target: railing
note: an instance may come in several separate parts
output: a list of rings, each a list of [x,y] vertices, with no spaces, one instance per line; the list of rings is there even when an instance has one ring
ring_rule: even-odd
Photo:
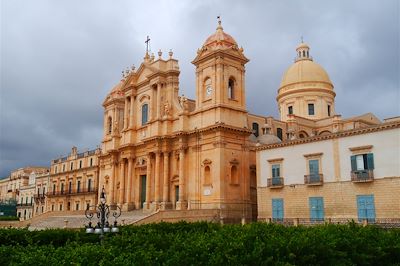
[[[356,182],[370,182],[374,180],[374,176],[373,171],[371,168],[370,170],[366,170],[352,171],[351,174],[351,181]]]
[[[268,178],[267,181],[267,187],[272,188],[280,188],[284,186],[284,181],[283,177],[274,177],[272,178]]]
[[[47,197],[55,197],[70,196],[75,195],[88,194],[97,193],[97,188],[95,187],[88,189],[87,188],[83,189],[79,189],[59,191],[54,191],[48,192],[46,193]]]
[[[323,174],[313,174],[309,175],[305,175],[304,178],[304,183],[308,185],[322,185],[323,183]]]
[[[18,203],[16,206],[18,207],[29,206],[33,206],[33,203]]]
[[[306,226],[310,226],[322,224],[345,224],[352,223],[359,224],[364,226],[369,225],[373,225],[378,226],[384,228],[400,228],[400,218],[384,218],[366,219],[362,219],[357,217],[341,218],[329,218],[329,217],[321,219],[305,218],[286,218],[276,219],[270,217],[266,218],[258,218],[258,222],[263,222],[281,224],[287,226],[296,226],[301,225]]]
[[[34,197],[35,202],[41,201],[39,202],[44,202],[45,198],[46,195],[43,193],[41,194],[35,194]]]

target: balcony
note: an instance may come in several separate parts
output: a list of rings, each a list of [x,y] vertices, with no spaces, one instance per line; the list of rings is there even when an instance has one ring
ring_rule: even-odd
[[[370,170],[364,170],[352,171],[351,174],[351,181],[356,182],[372,182],[374,179],[373,169],[368,169]]]
[[[36,194],[34,195],[34,199],[36,203],[40,203],[38,202],[44,203],[45,199],[45,195],[46,196],[43,192],[43,194]]]
[[[46,193],[46,196],[50,198],[53,197],[66,197],[78,195],[93,194],[97,194],[98,190],[97,188],[92,188],[88,189],[86,188],[84,189],[79,189],[81,190],[73,189],[75,190],[58,191],[54,191]]]
[[[29,207],[33,206],[33,203],[19,203],[15,206],[20,207]]]
[[[267,181],[267,187],[272,188],[282,188],[284,185],[284,181],[283,177],[274,177],[272,178],[268,178]]]
[[[322,185],[323,183],[323,174],[314,174],[310,175],[305,175],[304,178],[304,183],[307,185]]]

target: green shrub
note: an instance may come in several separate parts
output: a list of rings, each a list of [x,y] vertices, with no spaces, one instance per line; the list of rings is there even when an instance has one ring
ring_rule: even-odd
[[[25,229],[0,229],[0,265],[162,265],[325,265],[394,265],[400,263],[400,229],[385,230],[373,226],[361,227],[354,224],[344,225],[323,225],[311,227],[286,227],[274,224],[256,223],[245,225],[221,225],[201,222],[197,223],[180,222],[173,224],[164,223],[122,227],[119,234],[106,234],[102,246],[97,235],[88,235],[83,231],[59,230],[29,231]]]
[[[16,216],[0,216],[0,221],[19,221],[19,218]]]

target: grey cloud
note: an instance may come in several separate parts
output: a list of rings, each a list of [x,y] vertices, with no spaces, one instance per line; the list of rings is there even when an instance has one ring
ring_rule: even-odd
[[[181,69],[180,86],[181,92],[190,97],[195,97],[195,69],[191,62],[207,37],[215,31],[217,15],[221,15],[225,31],[234,37],[250,59],[246,69],[247,106],[250,112],[278,117],[277,106],[275,99],[283,73],[293,62],[296,47],[302,35],[311,48],[311,53],[317,63],[321,64],[329,74],[337,92],[336,111],[345,117],[371,112],[382,118],[399,115],[400,90],[399,77],[400,39],[399,2],[394,0],[382,1],[339,1],[323,2],[315,0],[297,1],[165,1],[139,2],[135,1],[23,1],[1,1],[0,94],[0,176],[5,176],[14,168],[34,164],[48,165],[51,159],[68,153],[73,144],[81,149],[94,148],[100,143],[102,135],[103,110],[101,104],[108,91],[119,81],[121,70],[133,64],[138,65],[144,56],[144,38],[150,34],[152,51],[157,52],[161,47],[165,58],[169,49],[173,49],[174,55],[179,61]]]

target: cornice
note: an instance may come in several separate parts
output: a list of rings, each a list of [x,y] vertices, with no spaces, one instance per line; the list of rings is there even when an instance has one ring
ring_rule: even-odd
[[[364,128],[355,129],[344,131],[333,133],[326,135],[320,136],[316,136],[305,138],[288,141],[283,142],[274,144],[264,145],[256,147],[256,151],[259,151],[284,147],[297,145],[314,142],[327,140],[340,138],[371,133],[380,131],[393,129],[400,128],[400,122],[396,122],[392,123],[385,123],[375,126]]]

